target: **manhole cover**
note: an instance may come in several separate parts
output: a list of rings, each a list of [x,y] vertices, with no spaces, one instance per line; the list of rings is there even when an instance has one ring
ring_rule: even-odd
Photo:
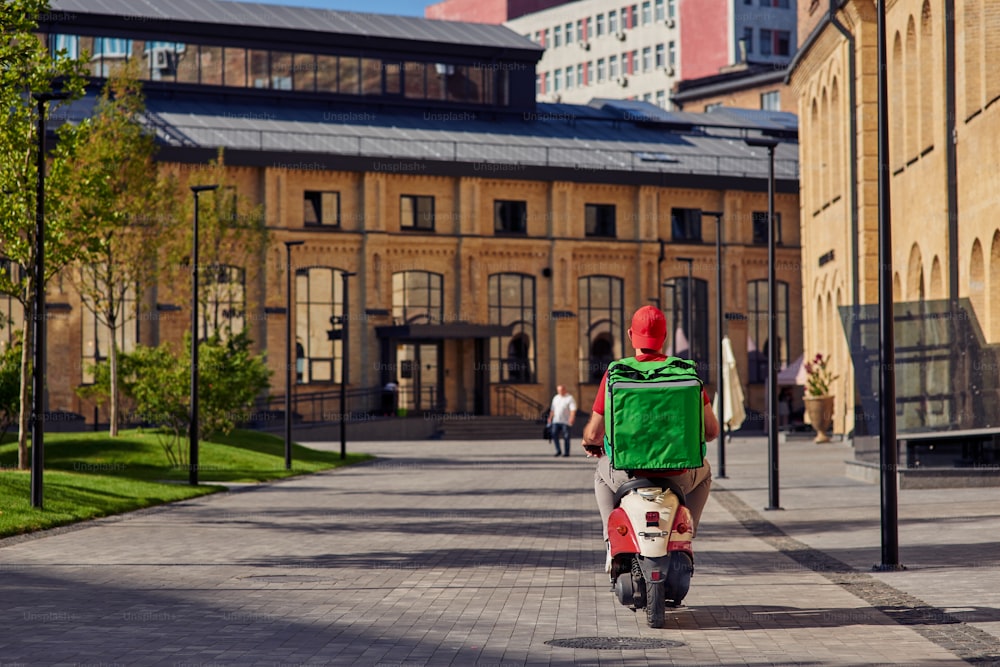
[[[655,639],[631,637],[581,637],[577,638],[557,639],[543,642],[548,645],[565,648],[607,650],[643,650],[669,648],[684,646],[683,642],[661,639]]]

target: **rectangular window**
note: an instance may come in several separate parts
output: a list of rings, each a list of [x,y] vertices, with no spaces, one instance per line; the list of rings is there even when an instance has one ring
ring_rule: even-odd
[[[589,40],[593,38],[593,31],[594,27],[593,22],[589,17],[584,19],[586,39]]]
[[[618,14],[617,10],[611,10],[608,14],[608,25],[609,33],[615,34],[619,31],[618,20]]]
[[[664,90],[660,90],[656,92],[656,105],[662,109],[666,109],[666,99]]]
[[[606,64],[604,58],[597,59],[597,82],[599,83],[605,81],[606,71]]]
[[[516,201],[494,200],[494,232],[501,234],[516,234],[525,235],[527,230],[527,209],[525,201]]]
[[[336,191],[304,191],[304,225],[309,226],[340,226],[340,193]]]
[[[567,66],[565,70],[565,87],[568,91],[574,87],[574,72],[572,66]]]
[[[562,46],[562,28],[560,25],[556,25],[553,31],[553,47],[558,47]]]
[[[607,204],[585,204],[585,235],[589,237],[603,237],[614,238],[616,235],[616,206]]]
[[[642,72],[649,72],[652,68],[652,51],[651,47],[644,47],[642,50]]]
[[[775,38],[774,51],[775,55],[784,56],[788,56],[790,53],[790,35],[789,31],[782,31],[780,30],[775,32]]]
[[[780,91],[768,91],[760,95],[761,104],[760,108],[763,110],[774,111],[780,111]]]
[[[655,46],[654,65],[656,69],[660,69],[664,67],[665,63],[665,49],[664,44],[658,44]]]
[[[597,14],[596,17],[596,36],[599,37],[603,36],[605,33],[605,19],[604,14]]]
[[[667,18],[672,19],[676,18],[676,0],[667,0]]]
[[[663,21],[665,17],[664,4],[664,0],[655,0],[654,7],[654,20],[658,22]]]
[[[652,93],[644,93],[642,97],[642,101],[644,102],[651,103],[652,101]]]
[[[702,213],[701,209],[695,208],[673,208],[671,211],[672,240],[686,242],[702,242],[702,237],[701,225],[702,219]]]
[[[667,65],[672,68],[676,66],[676,46],[674,41],[670,41],[668,44],[668,60]]]
[[[573,25],[571,22],[565,24],[565,41],[567,45],[571,44],[573,41]]]
[[[647,25],[652,21],[651,4],[649,0],[645,0],[641,6],[641,19],[642,25]]]
[[[542,46],[547,47],[551,44],[550,39],[550,30],[547,28],[542,31]]]
[[[613,55],[609,57],[609,77],[612,79],[616,79],[618,76],[618,57]]]
[[[742,40],[745,44],[746,54],[753,54],[753,27],[745,27],[743,30],[743,36]]]
[[[760,51],[761,55],[766,55],[768,56],[772,54],[772,48],[773,32],[768,29],[761,29],[760,34]]]
[[[562,87],[562,69],[558,68],[554,70],[553,77],[553,92],[559,92]]]
[[[265,50],[259,50],[256,49],[248,51],[249,70],[249,76],[252,88],[270,88],[269,56],[269,52]]]
[[[406,230],[413,230],[432,231],[434,227],[434,196],[402,195],[400,199],[400,228]]]
[[[576,66],[576,83],[578,87],[584,86],[584,67],[582,63],[578,63]]]
[[[584,28],[584,24],[582,19],[576,21],[576,38],[578,42],[585,41]]]
[[[766,211],[754,211],[752,214],[753,238],[753,243],[756,244],[766,245],[768,241],[767,235],[768,231],[767,226],[767,221],[768,215]],[[781,224],[781,216],[780,212],[775,212],[775,245],[782,245]]]

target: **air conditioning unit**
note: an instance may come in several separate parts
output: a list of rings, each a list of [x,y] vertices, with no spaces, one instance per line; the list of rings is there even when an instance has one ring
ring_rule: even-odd
[[[625,41],[626,37],[626,33],[624,31],[620,31],[615,33],[615,37],[620,41]]]
[[[175,66],[174,60],[175,54],[172,48],[166,47],[156,47],[151,52],[151,59],[153,68],[157,70],[172,70]]]
[[[617,78],[616,77],[615,81],[619,86],[623,87],[627,87],[628,83],[628,78],[624,76],[622,76]]]
[[[675,19],[671,18],[667,18],[665,21],[665,24],[667,28],[674,28],[676,24]]]
[[[580,48],[584,50],[590,50],[590,43],[587,41],[578,41],[577,43]]]
[[[675,67],[671,65],[669,65],[664,68],[665,75],[669,77],[673,77],[675,74]]]

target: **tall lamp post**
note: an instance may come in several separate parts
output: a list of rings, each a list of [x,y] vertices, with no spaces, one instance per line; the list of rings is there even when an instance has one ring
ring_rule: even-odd
[[[291,445],[292,427],[291,413],[292,377],[292,335],[293,337],[291,291],[292,285],[291,247],[304,245],[304,241],[285,241],[286,253],[286,360],[286,385],[284,414],[284,441],[285,469],[291,471],[292,455]]]
[[[774,154],[778,141],[774,139],[764,138],[745,138],[745,143],[752,147],[762,147],[767,149],[769,158],[768,189],[768,338],[767,422],[769,446],[769,505],[764,510],[781,510],[779,502],[779,472],[777,410],[777,330],[775,300],[775,236],[774,213],[775,187]]]
[[[42,509],[43,505],[44,427],[44,402],[46,349],[44,255],[44,239],[45,233],[44,200],[46,136],[45,114],[47,101],[68,99],[69,95],[63,92],[33,93],[37,106],[37,156],[36,169],[37,179],[35,235],[35,254],[32,278],[34,293],[32,400],[30,492],[32,507]]]
[[[885,5],[884,0],[877,4],[878,97],[878,120],[877,124],[879,176],[878,183],[879,318],[880,367],[879,380],[880,428],[880,465],[882,562],[874,568],[882,571],[905,569],[899,562],[898,549],[897,449],[896,442],[896,405],[894,358],[894,332],[892,278],[892,251],[889,164],[889,139]]]
[[[340,459],[346,459],[346,385],[348,380],[349,362],[349,300],[348,279],[358,274],[346,271],[341,273],[342,280],[343,314],[341,319],[342,327],[342,370],[340,392]]]
[[[722,238],[723,228],[722,224],[723,212],[703,211],[702,216],[715,216],[717,229],[716,238],[717,290],[716,308],[718,332],[717,353],[717,394],[719,398],[719,415],[720,431],[718,447],[718,463],[716,477],[725,478],[725,413],[723,385],[724,381],[723,352],[724,321],[723,316],[723,274],[722,251]]]
[[[686,314],[687,318],[688,356],[690,360],[694,360],[695,329],[694,325],[693,296],[693,283],[692,270],[694,259],[687,257],[677,257],[676,260],[680,262],[686,262],[688,266]]]
[[[190,402],[191,406],[189,438],[189,485],[198,485],[198,433],[199,429],[198,420],[198,348],[199,342],[198,323],[199,255],[198,243],[199,205],[199,193],[207,191],[215,191],[220,185],[190,185],[194,198],[194,212],[192,258],[192,309],[191,332],[191,356]]]

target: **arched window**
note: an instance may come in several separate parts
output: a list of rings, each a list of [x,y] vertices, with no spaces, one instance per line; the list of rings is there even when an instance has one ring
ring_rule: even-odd
[[[935,65],[937,56],[933,38],[933,30],[931,10],[929,2],[925,0],[921,11],[919,57],[921,73],[919,77],[921,90],[919,94],[920,104],[920,147],[922,152],[932,147],[934,143],[934,122],[935,86],[937,79],[937,69]]]
[[[241,332],[245,326],[245,269],[225,264],[214,264],[202,268],[200,274],[200,296],[203,302],[199,310],[199,323],[198,330],[202,341],[214,335],[225,338],[235,332]]]
[[[919,81],[920,65],[918,58],[916,28],[914,20],[911,15],[907,23],[905,41],[905,55],[903,64],[905,75],[905,98],[904,107],[898,108],[904,118],[905,132],[905,147],[904,160],[909,161],[917,158],[919,154],[920,124],[921,120],[919,112],[921,106],[919,97],[920,93],[920,85]]]
[[[981,0],[967,0],[964,4],[964,20],[963,30],[958,32],[964,38],[963,59],[965,78],[964,84],[965,118],[967,120],[982,108],[982,73],[981,64],[983,47],[982,42],[982,21]]]
[[[890,148],[890,168],[895,172],[903,169],[905,160],[904,154],[905,148],[904,124],[905,110],[904,106],[905,102],[903,76],[904,68],[902,39],[899,32],[895,32],[893,47],[889,67],[889,99],[890,109],[896,110],[889,112],[891,119],[891,126],[889,138]]]
[[[535,311],[535,280],[532,276],[514,273],[490,274],[488,281],[488,298],[489,318],[490,324],[513,325],[511,336],[495,337],[490,340],[490,382],[530,383],[535,381],[536,354]]]
[[[580,367],[579,378],[580,383],[599,383],[610,362],[625,355],[623,342],[625,329],[623,303],[623,280],[617,277],[596,275],[581,277],[578,281],[579,363]]]
[[[708,281],[694,278],[691,283],[692,290],[689,294],[688,281],[687,276],[669,278],[665,281],[666,287],[663,310],[668,320],[668,337],[666,343],[666,349],[669,354],[695,360],[699,370],[702,374],[707,371],[709,345],[708,340]],[[691,305],[689,310],[689,297]]]
[[[980,240],[976,239],[973,244],[970,262],[969,287],[969,297],[981,329],[986,328],[982,325],[988,321],[987,314],[984,256]]]
[[[340,329],[340,324],[334,324],[330,319],[343,317],[343,270],[329,267],[312,267],[295,271],[295,294],[296,305],[295,320],[295,362],[296,382],[304,384],[319,382],[340,382],[342,371],[342,340],[330,340],[329,331]]]
[[[841,169],[843,162],[841,150],[845,143],[841,133],[841,116],[838,80],[834,78],[831,85],[830,112],[831,135],[830,140],[830,179],[832,184],[830,194],[831,201],[842,194],[843,182]]]
[[[392,314],[395,321],[400,324],[419,323],[439,323],[443,321],[443,275],[425,271],[414,270],[393,273]]]
[[[748,282],[747,303],[748,325],[748,383],[764,383],[768,376],[767,362],[769,313],[768,308],[768,282],[765,278]],[[776,281],[775,307],[776,331],[778,340],[777,361],[780,369],[786,367],[789,361],[790,346],[789,321],[789,295],[788,282]],[[817,318],[825,340],[829,341],[827,329],[833,325],[828,321],[824,321],[821,298],[817,310]],[[821,351],[824,355],[830,354],[829,350]]]
[[[1000,231],[996,231],[992,237],[989,268],[989,278],[988,293],[990,301],[990,325],[987,337],[989,342],[994,343],[1000,341],[1000,306],[997,302],[1000,298]]]

